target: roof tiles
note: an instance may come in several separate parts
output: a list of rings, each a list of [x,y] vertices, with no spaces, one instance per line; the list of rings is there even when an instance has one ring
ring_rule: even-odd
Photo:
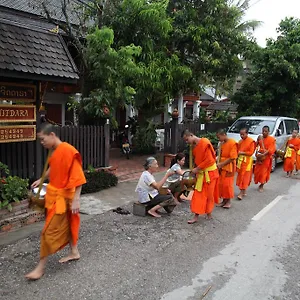
[[[65,78],[74,80],[79,78],[78,76],[76,67],[66,48],[62,39],[59,35],[51,33],[46,30],[40,31],[33,29],[20,27],[14,24],[10,24],[0,21],[0,69],[35,74]]]

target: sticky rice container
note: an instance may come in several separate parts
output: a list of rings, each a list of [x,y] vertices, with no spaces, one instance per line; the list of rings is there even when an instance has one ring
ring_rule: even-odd
[[[32,195],[31,199],[32,203],[40,207],[44,207],[45,205],[45,197],[46,193],[47,185],[48,184],[44,183],[40,192],[39,199],[36,198],[39,188],[39,187],[33,189],[32,191]]]

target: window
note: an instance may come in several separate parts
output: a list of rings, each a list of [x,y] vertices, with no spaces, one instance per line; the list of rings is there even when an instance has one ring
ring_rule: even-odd
[[[278,128],[280,131],[280,135],[281,135],[285,134],[285,130],[283,121],[281,121]],[[277,136],[277,133],[276,134]]]
[[[298,124],[299,123],[295,120],[287,120],[283,121],[285,122],[287,134],[292,134],[292,132],[295,128],[296,129],[298,130],[299,129]]]
[[[249,134],[255,134],[257,135],[262,133],[262,129],[264,126],[268,126],[270,128],[270,132],[273,132],[275,124],[275,121],[271,120],[251,119],[239,119],[233,124],[229,130],[230,133],[239,133],[242,128],[247,128],[249,132]]]

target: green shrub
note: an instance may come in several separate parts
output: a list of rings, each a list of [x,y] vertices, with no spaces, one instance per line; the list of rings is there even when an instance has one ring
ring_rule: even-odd
[[[92,193],[100,191],[117,185],[118,181],[118,179],[113,173],[103,170],[97,170],[90,168],[90,170],[85,173],[86,178],[87,182],[82,188],[82,194]]]
[[[157,137],[156,128],[154,124],[149,122],[149,123],[145,125],[142,127],[139,126],[134,137],[134,151],[139,154],[151,154],[155,153],[155,142]]]
[[[197,135],[202,138],[203,137],[209,139],[215,149],[217,148],[218,144],[219,141],[217,137],[216,132],[209,132],[209,133]]]
[[[6,208],[10,211],[12,210],[12,206],[11,203],[16,202],[18,202],[28,197],[28,192],[29,180],[27,179],[23,179],[17,176],[10,176],[4,177],[7,175],[9,175],[9,171],[7,166],[2,163],[0,163],[0,174],[4,174],[0,178],[0,208]]]

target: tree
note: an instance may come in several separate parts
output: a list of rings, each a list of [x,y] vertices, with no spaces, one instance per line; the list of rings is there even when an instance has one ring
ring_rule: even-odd
[[[258,114],[267,115],[280,115],[297,117],[299,113],[300,79],[300,19],[289,18],[281,21],[278,30],[279,37],[275,40],[269,39],[265,48],[258,48],[253,54],[251,62],[253,66],[252,72],[248,77],[242,87],[234,96],[232,100],[236,102],[239,106],[239,111],[245,114],[254,115]]]

